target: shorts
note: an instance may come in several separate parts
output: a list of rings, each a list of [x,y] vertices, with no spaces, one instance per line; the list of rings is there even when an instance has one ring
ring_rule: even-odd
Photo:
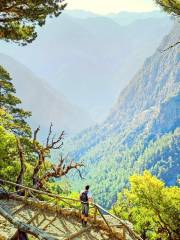
[[[82,203],[82,215],[85,215],[83,216],[88,217],[89,209],[89,204],[86,204]]]

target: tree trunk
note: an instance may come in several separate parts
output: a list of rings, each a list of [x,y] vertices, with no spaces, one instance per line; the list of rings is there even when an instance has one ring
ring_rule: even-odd
[[[38,153],[39,157],[38,162],[35,168],[34,169],[32,178],[33,180],[33,187],[37,189],[41,188],[40,187],[39,185],[40,183],[38,175],[40,170],[41,170],[42,165],[45,160],[44,153],[45,152],[41,151]]]
[[[17,184],[23,185],[23,181],[25,170],[26,172],[25,162],[23,148],[21,144],[20,140],[18,137],[16,138],[18,151],[19,155],[20,163],[21,168],[19,174],[17,178],[16,183]],[[19,190],[19,186],[16,186],[16,191],[18,191]]]

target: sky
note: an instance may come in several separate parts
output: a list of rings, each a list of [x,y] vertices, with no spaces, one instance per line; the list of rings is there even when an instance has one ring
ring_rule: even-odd
[[[140,12],[144,12],[156,10],[158,9],[153,0],[67,0],[65,1],[69,4],[68,5],[67,9],[75,10],[74,9],[80,10],[84,10],[93,12],[98,14],[102,14],[117,13],[121,11]]]

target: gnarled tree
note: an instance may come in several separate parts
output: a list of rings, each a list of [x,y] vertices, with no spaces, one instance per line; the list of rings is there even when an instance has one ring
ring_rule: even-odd
[[[72,160],[70,162],[66,157],[64,158],[61,156],[58,164],[51,164],[51,169],[45,170],[43,174],[42,173],[40,177],[40,174],[43,169],[45,165],[46,158],[47,158],[51,150],[54,150],[61,149],[63,145],[64,133],[64,131],[61,132],[58,137],[52,136],[52,127],[53,127],[52,123],[51,123],[45,145],[41,145],[37,140],[37,136],[39,131],[40,131],[40,127],[37,128],[34,132],[33,144],[34,150],[37,154],[38,158],[37,163],[34,169],[32,178],[33,182],[33,186],[37,189],[44,188],[44,184],[51,178],[59,178],[66,175],[73,169],[77,170],[81,178],[82,178],[81,172],[80,172],[79,168],[85,165],[82,164],[84,163],[77,163]]]

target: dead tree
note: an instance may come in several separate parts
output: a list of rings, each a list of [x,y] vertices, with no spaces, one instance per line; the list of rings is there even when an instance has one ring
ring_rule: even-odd
[[[77,163],[71,160],[66,166],[65,161],[69,159],[65,158],[64,158],[61,156],[59,160],[59,163],[57,164],[52,165],[52,170],[51,170],[47,172],[41,177],[39,181],[40,181],[40,185],[42,185],[46,182],[51,178],[59,178],[67,175],[73,169],[78,171],[80,177],[83,178],[80,170],[79,169],[79,168],[84,166],[85,165],[81,162],[82,163]]]
[[[34,150],[37,154],[38,156],[38,160],[33,172],[32,181],[33,179],[33,187],[37,189],[43,188],[45,183],[46,182],[51,178],[58,178],[66,175],[70,170],[75,169],[78,171],[80,176],[82,177],[81,173],[79,169],[79,168],[83,166],[83,163],[76,163],[73,161],[69,162],[69,164],[65,166],[65,162],[66,158],[61,157],[59,164],[56,165],[52,165],[52,169],[48,171],[41,177],[39,176],[41,171],[43,167],[43,164],[45,167],[45,162],[46,158],[50,152],[50,151],[54,149],[57,150],[62,148],[63,144],[64,135],[64,131],[61,132],[58,137],[52,136],[52,128],[53,126],[51,122],[49,129],[48,135],[47,137],[45,146],[40,144],[37,140],[37,136],[39,131],[40,131],[40,127],[39,127],[34,131],[33,146]]]

